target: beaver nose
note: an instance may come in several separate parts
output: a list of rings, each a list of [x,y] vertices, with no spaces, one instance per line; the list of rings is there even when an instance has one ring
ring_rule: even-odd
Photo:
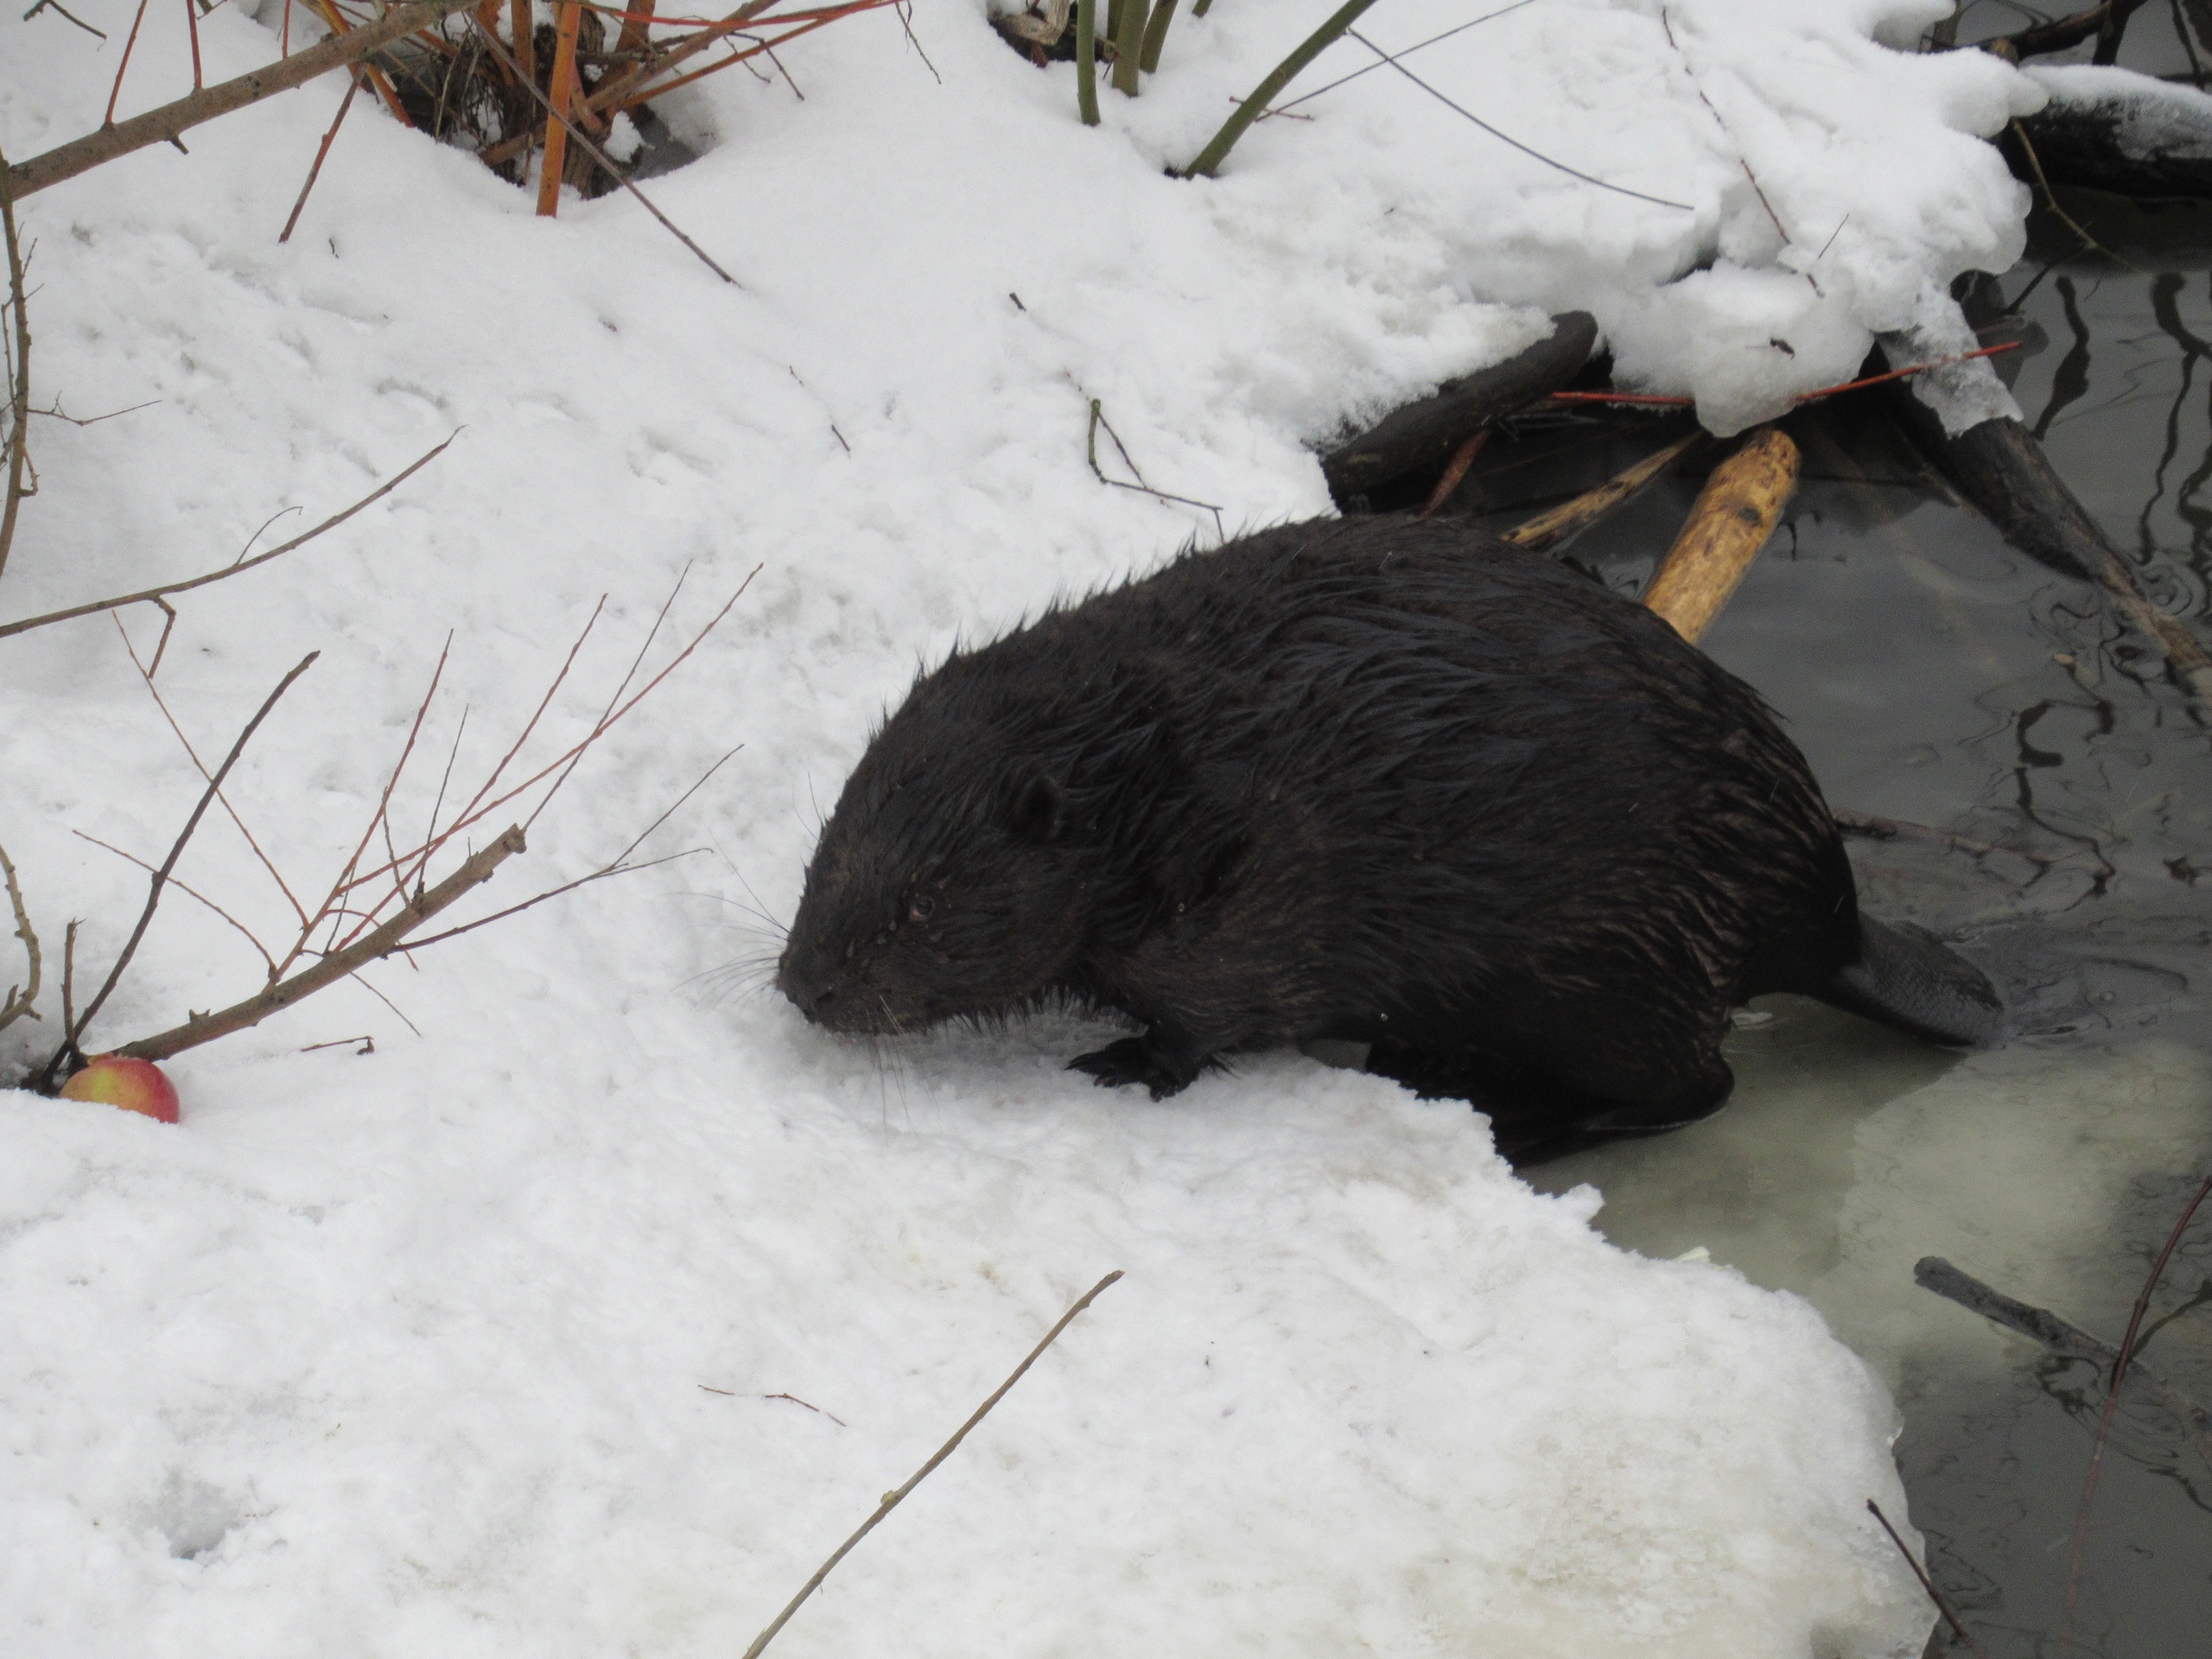
[[[779,976],[779,987],[787,997],[811,1023],[823,1023],[838,993],[834,980],[827,973],[785,962]]]

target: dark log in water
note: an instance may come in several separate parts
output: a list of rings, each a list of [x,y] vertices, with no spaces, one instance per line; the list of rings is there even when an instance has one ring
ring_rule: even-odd
[[[1323,456],[1322,467],[1332,499],[1343,508],[1377,486],[1417,470],[1441,467],[1460,444],[1489,423],[1565,385],[1586,361],[1597,340],[1595,320],[1586,312],[1569,312],[1555,317],[1553,334],[1507,360],[1446,385],[1431,396],[1398,408],[1375,426]]]
[[[2144,76],[2127,75],[2126,79],[2142,83],[2138,92],[2105,90],[2126,72],[2101,70],[2094,84],[2075,91],[2052,74],[2042,79],[2053,96],[2043,111],[2018,119],[2018,137],[2008,131],[2000,143],[2017,176],[2037,184],[2036,162],[2048,182],[2094,188],[2131,197],[2212,197],[2212,98]],[[2019,135],[2034,149],[2033,162],[2020,151]]]
[[[2019,421],[2005,418],[1989,419],[1955,437],[1946,434],[1939,419],[1902,382],[1885,390],[1899,420],[1947,478],[2017,549],[2053,570],[2094,582],[2105,590],[2131,623],[2158,648],[2178,680],[2200,706],[2212,702],[2212,657],[2183,620],[2161,611],[2143,594],[2130,567],[2050,464],[2038,441]]]

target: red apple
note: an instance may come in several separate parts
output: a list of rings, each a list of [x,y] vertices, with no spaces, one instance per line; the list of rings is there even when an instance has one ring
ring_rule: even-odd
[[[180,1117],[178,1094],[164,1073],[151,1061],[111,1054],[98,1056],[68,1079],[60,1092],[62,1098],[105,1103],[145,1115],[164,1122],[176,1123]]]

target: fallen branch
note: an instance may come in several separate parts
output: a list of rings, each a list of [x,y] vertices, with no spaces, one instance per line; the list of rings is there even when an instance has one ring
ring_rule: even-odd
[[[173,141],[187,130],[313,79],[332,69],[359,62],[388,44],[474,3],[477,0],[414,0],[389,10],[373,22],[330,38],[308,49],[120,123],[110,124],[10,168],[12,194],[17,200],[147,146]]]
[[[873,1514],[819,1567],[799,1592],[747,1649],[742,1659],[757,1659],[771,1641],[850,1550],[957,1447],[964,1438],[1013,1387],[1076,1317],[1086,1308],[1097,1295],[1123,1276],[1120,1269],[1108,1274],[1075,1302],[1000,1386],[918,1471],[900,1487],[885,1495]]]
[[[1598,487],[1527,520],[1503,534],[1502,540],[1533,550],[1546,550],[1581,532],[1634,499],[1693,449],[1703,444],[1708,436],[1700,429],[1628,467]]]
[[[194,1018],[171,1030],[123,1046],[116,1052],[124,1056],[158,1061],[256,1024],[319,989],[397,951],[412,931],[488,880],[508,857],[527,849],[522,829],[515,825],[435,887],[418,897],[390,920],[349,947],[324,957],[313,966],[226,1009]]]
[[[1686,639],[1694,644],[1721,611],[1752,563],[1770,537],[1796,486],[1800,456],[1796,444],[1778,429],[1766,428],[1755,434],[1736,453],[1715,468],[1643,596],[1643,604],[1669,622]]]
[[[2036,1343],[2059,1357],[2088,1363],[2109,1375],[2120,1361],[2120,1350],[2049,1311],[2010,1297],[1938,1256],[1923,1257],[1913,1268],[1917,1285]],[[2212,1429],[2212,1414],[2138,1361],[2131,1358],[2130,1367],[2192,1431],[2201,1435]]]
[[[285,543],[251,558],[241,557],[231,565],[188,579],[130,594],[90,601],[59,611],[0,625],[0,639],[60,622],[110,611],[139,602],[154,602],[239,575],[276,559],[334,529],[394,490],[448,448],[457,432],[421,456],[395,477],[341,512]]]
[[[24,1017],[41,1019],[33,1005],[41,987],[41,953],[39,939],[29,920],[16,870],[3,848],[0,848],[0,869],[16,925],[16,937],[24,943],[28,961],[28,982],[25,987],[10,986],[4,1001],[0,1001],[0,1030]]]
[[[1417,516],[1421,519],[1432,518],[1439,513],[1464,481],[1473,463],[1488,443],[1495,428],[1485,426],[1463,442],[1446,463]]]

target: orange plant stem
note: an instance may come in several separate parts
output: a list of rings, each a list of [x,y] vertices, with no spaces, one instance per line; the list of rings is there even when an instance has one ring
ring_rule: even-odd
[[[534,34],[534,16],[531,0],[509,0],[514,56],[524,78],[533,85],[537,81]]]
[[[576,0],[564,0],[560,9],[555,60],[549,90],[551,111],[561,116],[569,114],[573,102],[575,77],[575,46],[582,9]],[[553,115],[550,115],[545,128],[544,155],[537,210],[538,216],[551,217],[556,215],[567,142],[567,128]]]
[[[621,12],[622,24],[615,49],[620,53],[642,50],[647,43],[647,31],[655,12],[656,0],[633,0],[633,9]]]

